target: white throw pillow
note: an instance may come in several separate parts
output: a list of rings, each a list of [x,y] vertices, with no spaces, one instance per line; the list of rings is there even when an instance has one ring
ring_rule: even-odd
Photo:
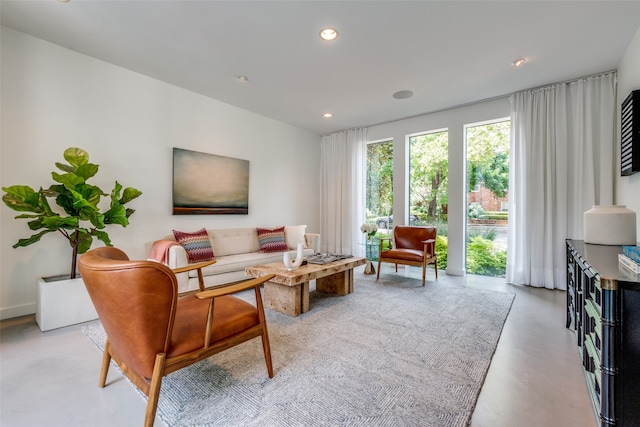
[[[297,243],[303,243],[303,248],[307,248],[305,237],[306,229],[307,225],[299,225],[297,226],[285,226],[285,241],[289,249],[297,249]]]

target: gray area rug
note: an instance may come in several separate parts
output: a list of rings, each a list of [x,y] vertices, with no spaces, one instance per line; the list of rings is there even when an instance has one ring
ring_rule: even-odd
[[[163,378],[157,416],[170,426],[467,426],[514,297],[509,294],[429,281],[424,288],[418,280],[395,276],[377,281],[356,271],[355,292],[343,298],[312,291],[310,312],[294,318],[266,309],[271,343],[275,377],[268,379],[260,339],[255,339]],[[100,322],[84,326],[83,331],[101,350],[104,345],[104,333]]]

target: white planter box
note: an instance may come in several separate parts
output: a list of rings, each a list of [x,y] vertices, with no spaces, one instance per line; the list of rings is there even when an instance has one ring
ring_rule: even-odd
[[[88,321],[95,320],[98,316],[84,284],[81,278],[71,279],[65,279],[53,277],[43,278],[37,278],[36,321],[42,332],[46,331]]]

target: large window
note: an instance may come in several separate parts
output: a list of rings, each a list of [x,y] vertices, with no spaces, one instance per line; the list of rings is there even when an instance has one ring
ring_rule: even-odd
[[[436,250],[439,268],[443,270],[447,268],[448,234],[447,218],[448,210],[448,130],[442,130],[409,136],[409,225],[433,225],[437,227]]]
[[[370,223],[376,223],[379,228],[388,228],[392,220],[391,216],[393,199],[393,141],[388,140],[386,141],[372,142],[367,145],[366,186],[366,221]]]
[[[506,270],[508,215],[507,209],[508,203],[510,126],[510,125],[510,120],[499,121],[466,126],[467,166],[467,222],[466,273],[504,277]]]
[[[445,130],[410,136],[409,141],[410,168],[409,173],[409,225],[434,224],[446,224],[446,220],[448,205],[448,132]]]

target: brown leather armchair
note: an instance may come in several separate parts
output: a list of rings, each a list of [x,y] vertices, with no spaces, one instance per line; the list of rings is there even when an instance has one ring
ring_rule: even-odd
[[[380,272],[380,267],[382,262],[394,263],[396,272],[398,271],[398,264],[422,267],[422,286],[425,286],[426,268],[428,264],[434,264],[436,280],[438,276],[437,263],[437,259],[435,251],[435,246],[437,231],[436,227],[427,227],[405,226],[398,225],[394,227],[393,245],[387,250],[382,250],[384,241],[392,238],[381,238],[378,265],[377,279],[379,278]]]
[[[267,327],[259,285],[273,277],[269,275],[236,284],[181,296],[177,292],[177,282],[174,272],[163,264],[151,261],[130,261],[124,252],[114,247],[101,247],[89,251],[80,257],[79,270],[107,335],[99,382],[100,387],[104,388],[111,359],[115,361],[125,374],[148,398],[144,426],[152,426],[155,419],[162,378],[171,373],[255,337],[261,337],[268,375],[273,378],[273,371]],[[256,306],[229,294],[254,288]],[[214,262],[210,261],[180,269],[200,269]]]

